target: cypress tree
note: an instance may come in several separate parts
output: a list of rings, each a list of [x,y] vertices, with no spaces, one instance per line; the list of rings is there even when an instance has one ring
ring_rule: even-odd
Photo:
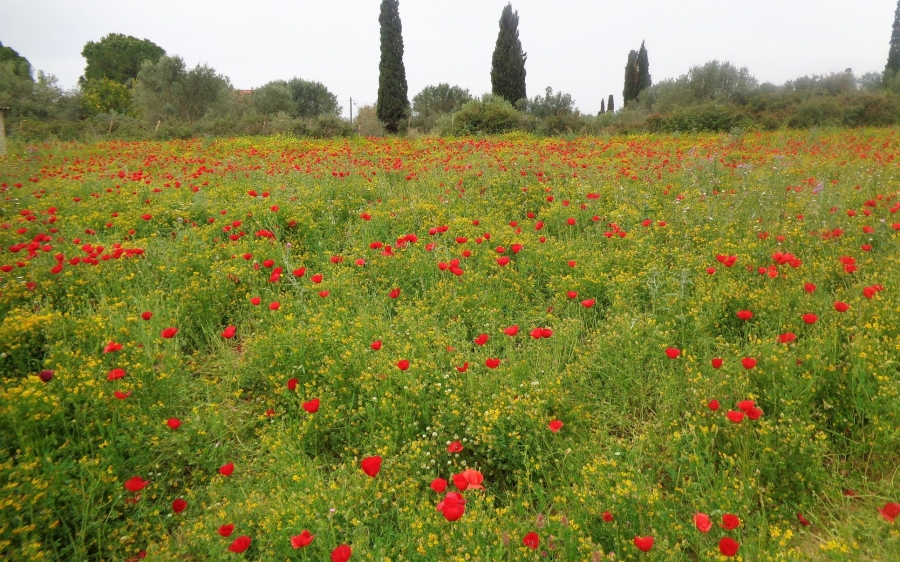
[[[601,99],[601,103],[600,114],[605,114],[606,112],[605,104],[605,100]]]
[[[608,99],[607,106],[607,111],[613,113],[614,113],[614,96],[611,94]]]
[[[652,86],[652,81],[649,69],[649,64],[648,53],[642,40],[641,48],[638,53],[637,59],[638,79],[638,93]]]
[[[525,66],[527,55],[523,52],[518,30],[519,17],[517,12],[513,11],[510,3],[503,10],[499,24],[500,29],[492,59],[491,80],[493,94],[503,98],[513,104],[522,99],[526,99]]]
[[[396,133],[400,123],[409,113],[408,89],[403,60],[403,51],[402,28],[399,15],[398,0],[382,0],[379,17],[381,45],[381,52],[378,97],[376,107],[376,114],[379,120],[383,122],[386,130],[391,133]]]
[[[896,9],[889,49],[888,59],[883,77],[883,80],[886,85],[900,70],[900,1],[898,1],[898,5]]]
[[[637,98],[639,84],[638,65],[637,67],[638,55],[637,51],[631,50],[628,56],[628,60],[625,69],[623,96],[623,102],[625,105],[632,100]]]

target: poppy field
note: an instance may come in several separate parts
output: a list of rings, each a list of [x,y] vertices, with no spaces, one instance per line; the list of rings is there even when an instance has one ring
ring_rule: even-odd
[[[516,135],[483,139],[349,139],[306,141],[279,137],[28,146],[0,163],[0,554],[3,560],[767,560],[887,560],[900,558],[900,223],[900,134],[873,130],[555,139]]]

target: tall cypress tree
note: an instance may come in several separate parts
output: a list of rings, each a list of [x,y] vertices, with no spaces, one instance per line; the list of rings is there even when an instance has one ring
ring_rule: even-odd
[[[886,85],[900,70],[900,1],[898,1],[898,5],[895,12],[895,16],[889,50],[888,59],[883,77],[883,80]]]
[[[605,104],[605,100],[601,99],[601,103],[600,114],[605,114],[606,112]]]
[[[396,133],[400,123],[409,113],[408,89],[403,60],[403,49],[402,30],[398,6],[398,0],[382,0],[379,17],[381,45],[381,57],[379,67],[380,73],[376,114],[379,120],[384,123],[385,129],[391,133]]]
[[[638,81],[638,93],[652,86],[652,81],[649,69],[649,64],[648,53],[643,40],[637,57]]]
[[[513,11],[510,3],[503,10],[499,24],[500,29],[492,59],[491,81],[493,94],[501,97],[514,104],[521,99],[526,99],[525,66],[527,55],[523,52],[518,30],[519,17],[517,12]]]
[[[614,113],[614,97],[611,93],[608,98],[607,107],[607,111],[613,113]]]
[[[623,103],[626,104],[637,97],[639,85],[639,77],[637,61],[638,61],[638,51],[631,50],[628,56],[628,60],[625,68],[625,72],[623,94]]]

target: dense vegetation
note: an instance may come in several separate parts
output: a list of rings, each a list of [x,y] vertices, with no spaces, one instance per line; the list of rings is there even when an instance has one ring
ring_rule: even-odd
[[[900,138],[892,129],[851,132],[797,132],[561,139],[512,136],[478,140],[423,139],[307,141],[284,138],[32,145],[0,166],[0,559],[15,560],[232,559],[364,560],[722,560],[887,560],[900,558],[896,475],[900,446],[900,225],[897,162]]]

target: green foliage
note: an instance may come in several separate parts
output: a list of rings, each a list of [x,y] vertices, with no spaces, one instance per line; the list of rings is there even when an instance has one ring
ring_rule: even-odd
[[[900,1],[898,1],[893,24],[888,56],[883,78],[885,85],[895,77],[900,69]]]
[[[430,131],[436,126],[437,122],[442,116],[451,114],[457,111],[465,104],[473,100],[469,90],[443,83],[436,86],[427,86],[412,98],[412,126],[423,131]]]
[[[379,67],[379,83],[376,113],[388,132],[396,133],[400,127],[401,123],[409,114],[408,88],[403,60],[403,50],[402,28],[399,12],[399,0],[382,0],[379,14],[381,55]]]
[[[284,112],[295,118],[313,118],[325,115],[338,116],[341,111],[341,107],[338,103],[337,96],[331,93],[322,83],[295,78],[288,81],[278,80],[266,84],[253,92],[252,99],[253,106],[261,113],[265,115],[273,115],[279,112]]]
[[[625,71],[623,95],[623,103],[626,107],[630,101],[637,99],[639,91],[639,80],[637,55],[637,51],[631,50],[628,55],[628,59],[626,64]]]
[[[750,124],[750,119],[739,105],[734,104],[707,102],[702,104],[679,107],[665,116],[655,116],[648,121],[649,129],[658,132],[727,132],[737,128],[747,128]]]
[[[652,80],[649,69],[649,62],[648,53],[643,40],[637,57],[638,77],[638,81],[639,85],[638,94],[642,91],[652,86]]]
[[[573,100],[570,94],[559,92],[554,93],[552,88],[548,86],[543,97],[537,96],[527,102],[527,111],[536,117],[541,118],[571,114],[576,111]]]
[[[386,132],[382,123],[377,116],[375,107],[370,105],[366,105],[358,108],[354,121],[354,127],[357,133],[366,137],[380,137],[384,136]]]
[[[193,69],[187,70],[183,59],[177,56],[172,57],[164,56],[157,63],[145,62],[138,76],[134,90],[135,103],[149,123],[172,119],[195,121],[218,109],[228,102],[232,91],[229,79],[216,73],[214,69],[205,65],[198,65]]]
[[[603,99],[601,99],[601,107],[599,113],[601,115],[606,113],[605,100]]]
[[[503,133],[516,129],[520,122],[521,114],[507,100],[499,96],[487,94],[480,100],[474,100],[464,105],[461,110],[453,115],[453,123],[452,132],[456,135],[482,135]]]
[[[615,112],[614,105],[614,97],[611,93],[608,98],[607,106],[606,109],[609,113],[613,113]]]
[[[97,42],[91,41],[85,44],[81,54],[87,62],[84,74],[79,81],[83,85],[93,80],[100,80],[104,78],[127,85],[131,80],[135,79],[142,68],[143,63],[147,61],[155,63],[165,55],[165,50],[149,40],[116,33],[111,33]]]
[[[29,61],[15,50],[7,46],[4,46],[0,41],[0,64],[9,62],[13,63],[10,67],[16,76],[27,79],[32,79],[32,70]]]
[[[510,3],[503,9],[499,23],[500,29],[493,54],[491,74],[492,93],[514,104],[527,98],[526,89],[526,76],[525,63],[528,55],[523,51],[518,30],[519,17],[517,12],[513,11]]]
[[[86,116],[91,116],[105,113],[128,114],[132,112],[132,99],[131,92],[127,86],[107,78],[102,78],[98,80],[90,80],[82,87],[81,102],[82,113]]]

